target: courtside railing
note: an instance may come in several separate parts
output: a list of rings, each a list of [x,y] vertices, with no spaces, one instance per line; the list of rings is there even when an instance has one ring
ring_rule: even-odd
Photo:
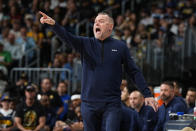
[[[71,81],[72,83],[72,78],[71,71],[69,69],[59,68],[14,68],[11,70],[10,79],[11,81],[15,83],[16,82],[20,79],[21,75],[25,73],[27,77],[28,81],[28,82],[32,82],[38,85],[40,84],[41,79],[46,78],[46,77],[52,79],[54,88],[55,88],[60,81],[62,81],[61,77],[62,73],[66,74],[66,80],[64,80],[69,82],[68,92],[70,95],[73,91],[72,90]]]

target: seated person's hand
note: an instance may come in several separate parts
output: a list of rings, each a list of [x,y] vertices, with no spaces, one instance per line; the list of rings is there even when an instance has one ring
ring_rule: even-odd
[[[76,122],[71,125],[71,129],[74,131],[82,131],[84,127],[83,122]]]
[[[62,121],[56,121],[54,129],[54,131],[63,131],[64,129],[68,129],[69,130],[70,129],[69,125]]]
[[[44,127],[44,131],[50,131],[50,127],[46,125]]]

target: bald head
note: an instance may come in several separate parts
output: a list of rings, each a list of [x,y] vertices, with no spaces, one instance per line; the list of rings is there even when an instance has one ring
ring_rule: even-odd
[[[138,111],[138,113],[144,103],[144,98],[142,94],[138,91],[133,91],[130,95],[129,99],[130,97],[130,103],[131,107]]]
[[[139,97],[143,97],[142,93],[140,91],[136,90],[132,92],[131,93],[131,94],[136,95]]]

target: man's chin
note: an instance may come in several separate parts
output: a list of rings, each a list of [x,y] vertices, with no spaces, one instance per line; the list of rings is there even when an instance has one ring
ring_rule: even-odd
[[[96,39],[101,39],[101,37],[96,35],[95,36]]]
[[[166,97],[162,97],[161,99],[164,101],[168,100],[170,98]]]
[[[100,34],[94,34],[95,38],[101,40],[102,39],[102,35]]]

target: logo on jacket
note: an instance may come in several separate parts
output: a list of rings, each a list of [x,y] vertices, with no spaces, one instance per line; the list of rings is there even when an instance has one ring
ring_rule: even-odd
[[[119,50],[115,49],[112,49],[113,52],[117,52]]]

